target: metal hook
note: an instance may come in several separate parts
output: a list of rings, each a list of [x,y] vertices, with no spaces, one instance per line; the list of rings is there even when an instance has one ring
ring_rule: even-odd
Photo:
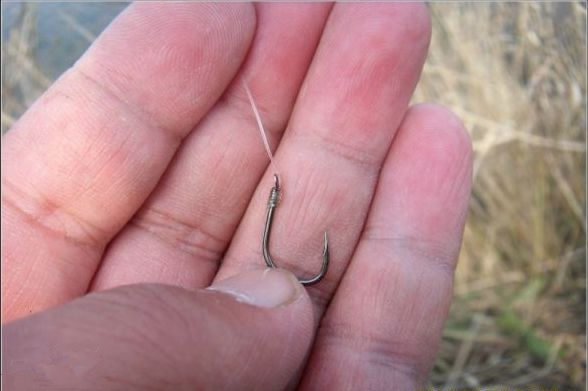
[[[271,268],[278,268],[271,256],[269,251],[270,233],[275,209],[279,203],[280,195],[280,186],[278,176],[274,174],[275,184],[270,193],[268,203],[268,207],[263,238],[263,255],[266,265]],[[315,277],[305,280],[299,279],[300,283],[306,286],[318,283],[325,275],[327,271],[329,263],[329,252],[327,232],[324,235],[323,260],[321,270]]]

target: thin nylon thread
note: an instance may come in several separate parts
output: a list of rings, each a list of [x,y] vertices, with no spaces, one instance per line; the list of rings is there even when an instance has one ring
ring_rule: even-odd
[[[243,84],[252,108],[262,139],[264,147],[268,156],[270,160],[270,164],[273,168],[274,173],[278,176],[278,170],[268,141],[267,134],[263,125],[260,114],[258,110],[251,92],[245,79],[243,79]]]

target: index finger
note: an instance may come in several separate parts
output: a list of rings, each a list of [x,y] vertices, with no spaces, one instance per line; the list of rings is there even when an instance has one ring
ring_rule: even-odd
[[[157,183],[182,140],[215,102],[236,73],[246,53],[254,31],[255,15],[250,4],[175,3],[171,4],[139,3],[130,6],[105,32],[74,67],[63,75],[33,106],[4,138],[2,148],[2,251],[6,277],[2,287],[3,321],[61,303],[85,292],[99,262],[104,246],[136,211]]]

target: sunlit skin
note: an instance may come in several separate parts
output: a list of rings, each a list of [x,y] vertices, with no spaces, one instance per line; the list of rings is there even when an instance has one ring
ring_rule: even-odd
[[[5,349],[3,380],[15,389],[43,384],[43,388],[134,389],[282,389],[298,385],[303,389],[416,389],[424,384],[433,363],[452,295],[453,274],[459,250],[471,186],[471,142],[461,122],[448,109],[430,104],[408,106],[430,44],[430,21],[425,5],[412,3],[356,4],[275,4],[135,3],[122,13],[78,62],[41,97],[4,137],[2,145],[2,309]],[[274,309],[259,309],[203,288],[246,271],[264,268],[260,242],[273,175],[243,84],[244,77],[256,99],[279,169],[282,198],[272,230],[272,249],[281,267],[299,276],[311,276],[320,268],[323,233],[328,230],[331,262],[325,280],[302,291],[300,301]]]

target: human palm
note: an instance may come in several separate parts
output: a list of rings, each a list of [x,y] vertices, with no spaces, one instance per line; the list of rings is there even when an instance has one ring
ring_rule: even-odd
[[[2,148],[2,237],[4,352],[3,381],[14,388],[135,389],[356,389],[414,389],[422,385],[433,362],[451,299],[453,272],[460,245],[471,182],[471,145],[463,126],[449,111],[434,105],[408,106],[428,49],[431,24],[423,4],[273,4],[139,3],[131,5],[97,40],[88,52],[41,97],[4,138]],[[248,81],[272,144],[283,190],[272,231],[272,252],[281,269],[266,271],[261,252],[261,236],[275,167],[269,165],[242,81]],[[305,290],[291,276],[310,277],[320,269],[323,232],[329,233],[331,263],[325,279]]]

